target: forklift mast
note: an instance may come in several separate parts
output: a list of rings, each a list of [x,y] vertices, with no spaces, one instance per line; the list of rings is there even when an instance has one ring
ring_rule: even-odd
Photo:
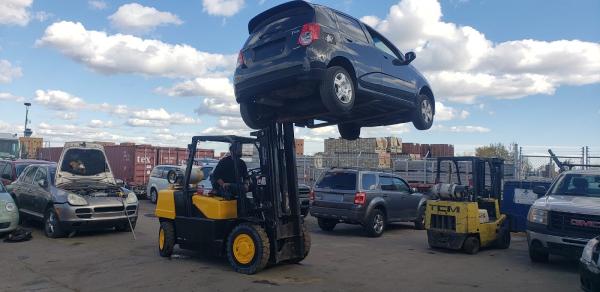
[[[504,160],[500,158],[484,158],[469,156],[464,157],[438,157],[437,161],[436,182],[441,182],[441,176],[442,172],[441,167],[444,162],[452,163],[456,172],[452,173],[453,167],[448,168],[450,182],[452,180],[452,176],[456,175],[455,183],[459,185],[464,185],[468,184],[471,189],[472,197],[474,201],[478,198],[491,198],[500,199],[502,187],[502,180],[504,172]],[[467,182],[463,182],[461,178],[461,174],[467,174],[467,169],[460,169],[461,162],[466,162],[472,164],[472,172],[471,181]],[[489,176],[490,184],[488,188],[486,185],[486,181]]]

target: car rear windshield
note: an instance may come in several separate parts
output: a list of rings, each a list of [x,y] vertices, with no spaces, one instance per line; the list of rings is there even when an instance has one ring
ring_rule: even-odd
[[[582,174],[572,173],[570,174],[566,174],[559,178],[553,187],[550,193],[552,195],[568,195],[579,196],[596,197],[600,197],[600,175]]]
[[[103,152],[96,149],[69,149],[64,155],[61,167],[61,171],[81,176],[93,176],[110,171]]]
[[[356,190],[357,176],[355,172],[344,172],[336,171],[334,172],[329,172],[325,173],[316,185],[317,188],[327,189],[346,190]]]
[[[265,33],[275,31],[284,31],[298,27],[308,23],[314,22],[314,10],[308,7],[297,7],[274,14],[264,20],[256,27],[247,41],[245,47],[253,46]]]

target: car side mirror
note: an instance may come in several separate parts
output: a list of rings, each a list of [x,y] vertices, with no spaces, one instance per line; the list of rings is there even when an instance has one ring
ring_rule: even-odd
[[[120,187],[124,187],[124,181],[121,179],[115,179],[115,181],[116,185]]]
[[[11,176],[8,174],[2,174],[1,178],[3,179],[10,180],[11,180]]]
[[[547,187],[541,186],[537,186],[533,188],[533,192],[539,196],[540,196],[540,197],[545,195],[547,191],[546,188]]]
[[[413,52],[407,52],[404,57],[405,61],[404,60],[404,65],[408,65],[409,64],[416,59],[416,54]]]

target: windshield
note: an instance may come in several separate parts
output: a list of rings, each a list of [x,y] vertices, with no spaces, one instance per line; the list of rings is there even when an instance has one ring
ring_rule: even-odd
[[[68,149],[64,156],[60,170],[74,175],[83,176],[93,176],[110,171],[104,155],[102,151],[95,149]]]
[[[19,153],[18,145],[18,141],[14,140],[0,140],[0,158],[3,157],[17,157]]]
[[[356,190],[356,172],[342,172],[336,171],[334,172],[329,172],[325,173],[318,183],[316,185],[317,188],[324,188],[340,190]]]
[[[568,195],[579,196],[596,197],[600,197],[600,175],[570,173],[563,175],[553,186],[550,195]]]

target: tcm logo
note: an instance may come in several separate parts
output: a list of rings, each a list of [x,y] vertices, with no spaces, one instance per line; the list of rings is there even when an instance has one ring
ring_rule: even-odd
[[[571,225],[583,227],[600,228],[600,222],[596,221],[589,221],[577,219],[571,219],[570,222]]]
[[[454,206],[435,205],[431,205],[431,210],[433,211],[447,213],[456,213],[460,212],[460,207],[458,206],[452,207]]]

